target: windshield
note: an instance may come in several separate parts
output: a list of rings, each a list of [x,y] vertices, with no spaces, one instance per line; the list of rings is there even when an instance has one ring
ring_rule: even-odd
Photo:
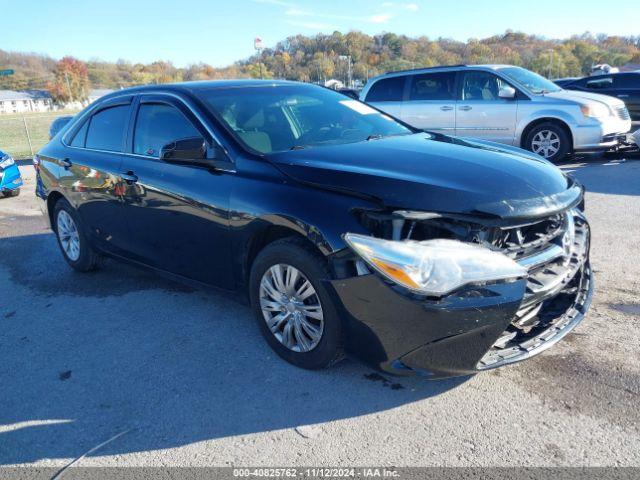
[[[235,136],[252,149],[264,154],[319,146],[359,142],[389,136],[412,134],[411,130],[391,118],[364,104],[333,91],[312,85],[288,85],[284,86],[255,86],[201,90],[195,92]]]
[[[517,67],[509,67],[498,70],[507,77],[527,88],[532,94],[541,94],[560,91],[561,89],[557,85],[543,77],[533,72],[523,68]]]

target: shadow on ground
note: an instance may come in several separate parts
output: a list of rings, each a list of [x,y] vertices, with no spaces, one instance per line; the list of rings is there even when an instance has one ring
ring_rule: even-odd
[[[128,432],[96,451],[95,455],[119,454],[174,447],[222,437],[291,428],[370,414],[439,395],[461,384],[465,379],[430,382],[417,378],[386,379],[358,362],[348,360],[329,370],[312,372],[296,369],[273,355],[260,336],[248,307],[220,294],[185,288],[145,272],[110,261],[102,272],[82,275],[71,271],[60,257],[53,235],[44,234],[0,239],[0,386],[0,464],[32,462],[43,459],[76,458],[99,444],[123,432]]]
[[[619,195],[631,195],[636,196],[640,195],[640,185],[637,180],[640,173],[640,154],[626,154],[620,153],[604,159],[600,156],[581,155],[571,158],[565,162],[561,162],[558,166],[576,178],[586,187],[589,192]]]

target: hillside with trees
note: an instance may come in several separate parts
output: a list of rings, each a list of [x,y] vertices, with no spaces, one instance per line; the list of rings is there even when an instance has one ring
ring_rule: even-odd
[[[503,34],[479,40],[473,39],[463,42],[446,39],[412,38],[391,33],[371,36],[355,31],[344,34],[337,32],[312,36],[297,35],[288,38],[254,56],[223,68],[216,68],[203,62],[179,69],[168,61],[158,61],[148,64],[134,64],[123,60],[113,63],[96,60],[81,62],[70,57],[57,61],[45,55],[0,51],[0,68],[13,68],[16,75],[0,78],[0,89],[49,89],[57,100],[85,95],[89,88],[119,88],[142,84],[227,78],[279,78],[312,82],[322,82],[331,77],[346,81],[350,58],[353,79],[362,81],[386,71],[451,64],[504,63],[520,65],[551,78],[586,75],[593,64],[606,63],[616,66],[631,62],[640,64],[640,37],[626,37],[585,34],[562,40],[555,40],[509,31]]]

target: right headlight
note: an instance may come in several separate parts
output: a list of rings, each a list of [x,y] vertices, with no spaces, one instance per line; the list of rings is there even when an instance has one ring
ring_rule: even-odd
[[[585,117],[588,117],[600,119],[608,117],[612,115],[612,113],[609,107],[603,104],[597,103],[593,103],[591,104],[584,104],[580,107],[582,112]]]
[[[398,241],[386,240],[364,235],[348,233],[344,237],[347,243],[367,264],[390,280],[412,291],[431,296],[442,296],[468,284],[514,279],[528,275],[526,269],[502,253],[493,251],[481,246],[445,239],[430,240],[421,242],[411,241]]]

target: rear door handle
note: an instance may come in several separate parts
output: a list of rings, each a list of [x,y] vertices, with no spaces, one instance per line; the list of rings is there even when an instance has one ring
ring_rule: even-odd
[[[439,108],[443,111],[449,111],[453,110],[453,107],[451,106],[443,106]]]
[[[626,94],[621,94],[616,96],[619,98],[627,98],[630,96]]]
[[[65,170],[67,170],[72,167],[72,163],[69,158],[65,158],[61,160],[61,164]]]
[[[129,184],[132,184],[137,182],[138,181],[138,177],[131,171],[126,171],[128,172],[121,173],[120,176],[123,180]]]
[[[459,110],[464,111],[468,111],[472,110],[472,107],[470,106],[463,106],[459,107]]]

